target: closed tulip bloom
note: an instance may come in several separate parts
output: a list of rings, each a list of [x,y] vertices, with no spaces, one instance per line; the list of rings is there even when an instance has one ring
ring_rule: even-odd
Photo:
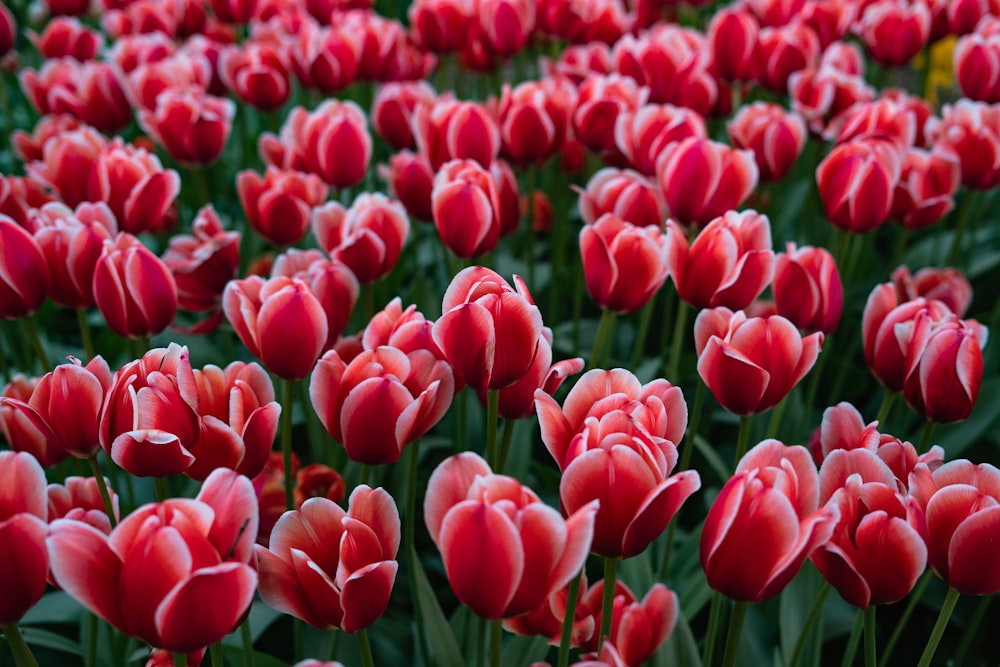
[[[61,203],[51,202],[33,211],[29,224],[33,231],[34,237],[46,258],[50,272],[49,295],[57,304],[72,308],[89,308],[95,304],[92,283],[97,262],[102,254],[105,241],[110,240],[117,231],[117,223],[109,208],[103,202],[96,204],[85,203],[78,205],[76,212]]]
[[[584,190],[578,190],[580,214],[586,224],[592,224],[605,214],[612,213],[623,220],[639,227],[662,226],[668,215],[668,208],[662,192],[657,184],[635,171],[610,168],[602,168],[591,177]]]
[[[122,130],[132,119],[132,107],[125,93],[123,77],[119,71],[108,63],[95,61],[81,63],[71,58],[47,60],[39,72],[28,67],[21,71],[19,80],[26,97],[39,114],[66,113],[74,116],[100,131],[111,132]]]
[[[5,593],[0,599],[0,625],[16,624],[41,598],[45,591],[50,559],[45,548],[46,522],[48,517],[45,474],[37,460],[28,453],[0,451],[0,488],[5,489],[0,502],[0,585]]]
[[[144,506],[129,515],[108,535],[82,522],[64,519],[52,522],[47,541],[54,576],[58,585],[88,609],[124,633],[157,647],[176,652],[190,652],[214,643],[232,631],[250,607],[257,584],[257,573],[248,563],[257,529],[257,501],[250,481],[232,471],[218,470],[206,480],[196,499],[174,499]]]
[[[540,311],[534,304],[526,286],[518,276],[514,278],[516,289],[494,271],[478,265],[463,270],[454,277],[443,298],[442,315],[434,324],[433,339],[464,382],[475,389],[500,389],[518,381],[528,373],[536,355],[543,328]]]
[[[457,256],[467,259],[493,251],[499,239],[501,229],[499,192],[493,175],[473,160],[453,160],[442,167],[435,177],[431,197],[434,222],[443,244]]]
[[[221,154],[228,140],[236,110],[235,103],[229,99],[185,91],[165,91],[158,96],[154,110],[140,109],[139,114],[139,125],[163,147],[178,162],[185,165],[207,165],[213,163]]]
[[[615,150],[615,135],[614,131],[618,116],[625,112],[639,110],[649,99],[649,89],[638,85],[634,79],[617,74],[609,74],[604,76],[593,75],[589,77],[580,85],[577,103],[572,119],[574,134],[583,145],[595,152]]]
[[[536,391],[535,397],[543,441],[563,473],[559,496],[566,511],[573,511],[596,499],[601,503],[596,519],[592,552],[608,557],[626,558],[641,552],[660,535],[684,501],[700,487],[700,478],[696,471],[686,471],[670,476],[677,461],[677,444],[683,436],[687,420],[687,409],[680,390],[661,378],[642,386],[633,374],[623,369],[608,371],[596,369],[585,374],[569,393],[562,408],[542,390]]]
[[[736,601],[758,603],[774,597],[794,578],[806,558],[832,535],[839,517],[836,507],[828,505],[818,509],[818,474],[807,450],[800,446],[787,446],[776,440],[765,440],[747,452],[738,464],[734,476],[724,485],[707,515],[700,542],[701,563],[711,588]]]
[[[150,48],[149,58],[135,63],[134,68],[128,72],[128,83],[130,96],[138,109],[152,110],[156,109],[158,96],[165,92],[176,92],[207,93],[213,80],[213,64],[206,54],[177,51],[174,46],[168,54],[158,53],[154,48]],[[123,54],[122,58],[128,58],[128,54]]]
[[[916,108],[909,107],[902,101],[887,96],[875,100],[863,101],[854,104],[833,119],[827,129],[827,136],[835,135],[835,144],[845,143],[871,135],[882,135],[895,141],[903,150],[916,144],[921,119],[918,115]]]
[[[456,159],[473,161],[486,169],[498,155],[501,145],[500,129],[495,118],[484,106],[476,102],[456,100],[445,96],[432,105],[415,107],[412,119],[412,129],[420,152],[426,156],[432,168],[438,170],[446,163]]]
[[[13,50],[17,40],[17,24],[12,13],[5,5],[0,5],[0,57],[5,57],[9,52]]]
[[[216,311],[221,307],[222,295],[227,283],[237,276],[239,268],[239,247],[242,233],[235,231],[225,231],[211,203],[198,211],[192,225],[193,235],[175,235],[171,237],[167,249],[161,258],[170,270],[177,286],[179,308],[194,312]]]
[[[664,148],[671,143],[692,137],[707,138],[707,132],[704,120],[698,113],[693,110],[668,104],[647,104],[634,111],[625,111],[619,114],[615,126],[615,143],[632,167],[647,176],[655,176],[657,158]]]
[[[579,241],[587,289],[592,299],[603,309],[621,313],[634,312],[642,308],[653,296],[667,278],[667,266],[666,262],[667,242],[658,225],[641,228],[624,221],[612,214],[605,214],[592,225],[587,225],[581,230]]]
[[[327,498],[310,498],[297,510],[285,512],[271,531],[270,547],[255,546],[259,565],[261,598],[270,606],[319,628],[340,628],[351,634],[373,624],[386,610],[398,568],[396,558],[400,541],[400,521],[395,502],[384,489],[358,485],[351,494],[347,512]]]
[[[478,19],[480,34],[484,42],[491,52],[502,58],[510,58],[523,49],[534,30],[536,17],[536,4],[528,0],[479,0],[475,14]]]
[[[412,119],[417,107],[427,107],[435,105],[436,93],[427,81],[390,82],[379,87],[373,102],[371,112],[371,121],[377,132],[393,148],[397,150],[407,149],[412,150],[418,148],[412,129]]]
[[[703,226],[713,219],[739,207],[757,187],[759,173],[752,152],[735,149],[711,140],[692,137],[666,147],[657,161],[657,176],[673,218],[686,225]]]
[[[794,243],[789,243],[786,252],[776,255],[774,279],[772,289],[778,314],[786,318],[800,329],[830,334],[837,328],[843,307],[843,288],[834,257],[825,248],[806,246],[798,249]]]
[[[959,317],[963,317],[972,301],[973,294],[971,285],[965,275],[955,268],[945,268],[925,267],[914,274],[904,265],[895,269],[891,276],[892,283],[900,300],[911,300],[921,297],[942,302]]]
[[[55,17],[47,23],[43,31],[40,35],[28,30],[28,37],[33,44],[46,60],[67,57],[71,57],[81,62],[94,59],[105,44],[103,34],[85,27],[78,19],[70,17]]]
[[[678,223],[670,219],[667,223],[667,265],[680,297],[695,309],[723,306],[736,310],[748,307],[770,282],[775,271],[769,219],[764,215],[749,210],[741,213],[730,211],[710,222],[689,245],[686,234]]]
[[[812,67],[818,63],[821,51],[818,37],[812,29],[799,20],[780,27],[770,27],[762,28],[759,34],[756,53],[757,73],[760,83],[768,89],[782,95],[786,93],[791,75],[802,70]]]
[[[240,48],[232,47],[223,50],[219,56],[218,69],[219,75],[229,90],[236,94],[238,98],[256,108],[268,111],[277,110],[288,100],[291,90],[288,66],[285,55],[278,46],[265,42],[249,42]]]
[[[617,581],[612,610],[612,621],[610,634],[604,638],[604,642],[610,642],[617,650],[625,665],[639,665],[650,659],[668,639],[672,633],[680,611],[677,594],[660,583],[654,584],[641,601],[635,595],[625,584]],[[602,603],[604,581],[600,581],[582,593],[579,603],[594,619],[595,627],[601,627]],[[599,642],[598,633],[594,633],[580,648],[584,651],[597,651]]]
[[[432,473],[424,500],[424,515],[429,533],[440,551],[449,581],[459,600],[479,616],[489,619],[513,617],[535,609],[552,593],[562,588],[578,573],[586,558],[593,533],[596,502],[589,503],[563,519],[559,512],[542,503],[534,492],[511,477],[494,474],[482,458],[470,451],[447,458]]]
[[[71,476],[66,478],[62,484],[49,484],[46,490],[48,502],[48,521],[63,518],[81,521],[94,527],[106,534],[110,534],[112,526],[104,505],[96,477],[85,477]],[[119,497],[112,488],[108,488],[109,495],[116,523],[120,520]],[[107,478],[104,485],[109,486]]]
[[[122,231],[114,240],[105,241],[103,254],[96,264],[93,279],[93,291],[97,307],[107,322],[110,329],[123,338],[147,338],[161,332],[173,321],[177,308],[177,287],[172,275],[164,263],[151,252],[135,237]]]
[[[906,64],[928,43],[931,27],[931,13],[923,2],[910,3],[899,0],[882,0],[867,6],[856,26],[856,30],[875,61],[883,65],[897,66]]]
[[[420,0],[409,6],[408,16],[415,38],[420,46],[435,53],[460,51],[468,34],[471,20],[474,15],[474,6],[470,0]]]
[[[346,210],[334,201],[313,210],[311,227],[319,245],[334,258],[346,264],[361,283],[371,283],[386,277],[396,265],[410,231],[410,223],[404,207],[400,202],[391,200],[381,193],[363,193],[356,198],[350,208]]]
[[[928,548],[928,563],[933,570],[952,589],[967,595],[989,595],[1000,590],[1000,575],[998,545],[995,535],[1000,528],[1000,470],[988,463],[974,464],[967,460],[956,460],[935,468],[924,465],[917,466],[911,475],[910,484],[911,495],[923,511],[925,524],[920,528]]]
[[[733,82],[754,80],[755,74],[755,49],[760,26],[755,16],[750,12],[737,9],[723,8],[713,15],[708,27],[707,36],[712,48],[713,60],[714,65],[722,79]]]
[[[734,312],[722,307],[701,312],[694,323],[699,375],[722,406],[731,412],[743,416],[760,413],[777,405],[808,372],[816,361],[824,336],[819,332],[802,337],[793,324],[781,316],[747,318],[743,311]]]
[[[913,409],[931,421],[944,423],[962,421],[970,415],[978,397],[983,375],[983,349],[987,338],[987,328],[974,321],[965,321],[952,317],[936,321],[928,313],[922,313],[914,320],[912,336],[907,347],[906,374],[903,386],[903,396]]]
[[[418,221],[433,222],[432,192],[435,173],[424,156],[405,150],[390,157],[388,168],[381,172],[382,178],[387,181],[394,195],[404,206],[411,217]]]
[[[313,209],[326,201],[329,188],[317,175],[268,167],[263,178],[251,169],[237,173],[236,186],[238,195],[248,222],[253,229],[270,242],[279,246],[294,244],[301,240],[308,230]]]
[[[342,23],[333,27],[326,25],[330,20],[329,14],[322,20],[324,25],[308,22],[303,23],[290,45],[291,63],[299,82],[305,87],[330,94],[338,92],[352,83],[358,78],[360,64],[359,59],[363,56],[361,40],[363,36],[351,31],[350,27]]]
[[[989,189],[1000,183],[1000,105],[993,105],[962,99],[952,105],[945,105],[940,118],[928,121],[928,133],[935,144],[946,146],[958,156],[961,166],[962,184],[971,189],[984,190]]]
[[[437,359],[430,350],[417,350],[407,353],[391,347],[384,346],[362,352],[348,364],[332,349],[320,359],[312,375],[309,388],[312,403],[323,424],[337,442],[341,443],[352,460],[367,464],[393,463],[398,460],[405,445],[419,438],[438,422],[449,408],[454,391],[454,379],[448,362]]]
[[[961,182],[961,166],[958,156],[942,146],[929,151],[911,147],[904,156],[899,179],[894,190],[889,217],[908,229],[919,229],[933,225],[943,219],[955,206],[954,197]]]
[[[821,136],[828,136],[836,129],[832,121],[859,102],[868,101],[874,98],[875,92],[859,74],[851,74],[829,64],[818,67],[811,67],[796,72],[789,76],[788,87],[792,109],[803,117],[812,133]]]
[[[756,102],[741,108],[727,125],[727,131],[731,141],[736,148],[753,150],[762,182],[773,182],[782,180],[788,173],[802,152],[807,136],[807,129],[803,119],[797,112],[788,112],[778,105],[765,102]]]
[[[0,398],[0,405],[16,413],[8,416],[8,430],[14,440],[43,438],[47,444],[46,449],[53,448],[59,449],[77,458],[92,458],[99,449],[99,419],[106,393],[112,382],[111,371],[103,357],[97,356],[85,366],[74,358],[70,364],[61,364],[41,378],[26,402],[11,398]]]
[[[959,39],[955,47],[954,56],[954,76],[964,96],[972,100],[990,103],[1000,102],[1000,29],[1000,20],[992,17],[983,20],[976,31]]]
[[[830,539],[812,552],[811,559],[821,573],[849,604],[864,610],[872,605],[895,603],[910,593],[926,566],[927,548],[919,531],[923,516],[916,504],[908,500],[897,490],[895,477],[886,464],[874,453],[863,449],[850,452],[838,450],[826,459],[820,472],[820,484],[822,488],[826,476],[847,477],[824,503],[828,507],[835,507],[839,516]]]
[[[66,458],[67,454],[56,442],[50,440],[19,410],[9,403],[12,401],[27,404],[34,390],[41,378],[31,377],[16,372],[0,392],[0,435],[5,443],[14,451],[29,453],[45,467],[51,467],[57,465]]]
[[[836,146],[818,166],[816,172],[816,181],[826,217],[835,227],[853,233],[864,233],[872,230],[884,223],[890,212],[893,193],[900,176],[902,155],[897,143],[879,136],[857,140]]]
[[[364,350],[373,350],[381,346],[390,346],[408,354],[416,350],[429,350],[438,359],[445,360],[445,357],[434,341],[432,333],[434,323],[426,319],[414,304],[403,310],[401,299],[396,296],[384,309],[374,315],[363,332],[361,343]]]
[[[0,319],[19,319],[35,312],[40,308],[48,293],[50,271],[44,254],[35,239],[23,228],[8,216],[0,214]]]
[[[266,281],[257,275],[245,279],[232,281],[227,285],[223,297],[223,310],[243,344],[272,372],[284,379],[302,379],[309,374],[327,342],[328,326],[326,313],[310,287],[302,280],[283,277],[276,277]]]
[[[543,81],[537,82],[527,81],[514,88],[505,85],[497,110],[503,153],[518,164],[540,163],[551,157],[560,150],[566,137],[571,109],[567,108],[569,101],[561,98],[557,83]]]
[[[276,402],[272,382],[266,372],[259,364],[234,361],[224,369],[211,365],[193,371],[198,393],[198,410],[201,426],[197,442],[189,449],[196,459],[184,473],[201,482],[216,468],[232,469],[252,479],[263,470],[276,435],[282,406]]]
[[[299,279],[308,284],[321,306],[327,320],[327,337],[323,350],[333,347],[349,323],[350,317],[359,297],[360,285],[352,270],[339,260],[326,258],[319,250],[300,251],[290,248],[275,259],[271,274],[272,278],[282,276]]]

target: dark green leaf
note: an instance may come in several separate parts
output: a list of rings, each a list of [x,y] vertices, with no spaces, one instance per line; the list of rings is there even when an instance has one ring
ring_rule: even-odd
[[[415,552],[411,550],[409,555],[417,590],[417,612],[425,633],[430,654],[430,664],[434,666],[449,667],[464,667],[464,661],[453,632],[438,602],[433,589]]]

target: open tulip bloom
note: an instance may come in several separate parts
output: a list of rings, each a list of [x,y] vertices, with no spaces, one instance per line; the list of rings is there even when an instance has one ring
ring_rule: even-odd
[[[988,335],[1000,322],[1000,0],[20,0],[0,0],[0,498],[0,666],[369,667],[747,666],[999,664],[1000,652],[988,633],[1000,620],[1000,357]]]

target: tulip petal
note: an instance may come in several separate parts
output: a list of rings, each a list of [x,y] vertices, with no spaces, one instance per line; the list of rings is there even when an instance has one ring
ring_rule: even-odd
[[[668,478],[648,495],[625,531],[622,550],[624,559],[639,554],[654,540],[658,538],[685,501],[702,486],[698,471],[688,470]]]
[[[1000,569],[996,565],[1000,560],[1000,542],[996,539],[1000,528],[1000,506],[995,505],[976,512],[960,523],[952,535],[948,551],[949,575],[947,581],[950,587],[964,594],[977,595],[990,595],[1000,590]]]
[[[262,599],[267,605],[280,612],[291,615],[317,627],[322,627],[323,623],[314,613],[294,567],[260,545],[255,545],[255,551],[258,559],[259,591]]]
[[[344,611],[341,626],[345,632],[352,633],[370,626],[384,613],[388,605],[398,568],[398,562],[391,560],[371,564],[351,574],[344,584],[341,595],[341,600]]]
[[[51,523],[46,541],[48,550],[52,575],[59,586],[84,606],[109,622],[113,626],[121,628],[123,619],[120,604],[119,584],[122,570],[122,560],[110,547],[107,536],[97,529],[85,523],[71,520],[59,519]]]
[[[520,539],[523,549],[526,566],[515,593],[504,611],[503,616],[514,616],[531,611],[543,603],[550,593],[556,589],[552,584],[551,577],[565,549],[567,536],[566,523],[557,511],[541,503],[533,503],[522,508],[520,515]]]
[[[744,354],[715,336],[708,340],[698,360],[698,372],[702,379],[722,406],[735,414],[746,416],[759,411],[758,407],[767,389],[771,376],[769,372],[754,362]]]
[[[122,433],[112,442],[111,457],[114,462],[133,475],[140,477],[163,477],[184,472],[191,466],[195,458],[181,443],[176,435],[160,430],[150,429]]]
[[[161,601],[154,618],[162,641],[162,647],[173,652],[191,652],[217,642],[234,629],[251,604],[257,585],[257,574],[250,566],[240,563],[224,563],[217,566],[196,570],[190,577],[179,584]]]
[[[467,499],[469,491],[476,478],[491,475],[492,471],[484,459],[473,452],[465,452],[450,457],[441,463],[433,472],[428,482],[423,509],[426,524],[429,534],[440,549],[440,538],[441,526],[445,516],[452,507]]]
[[[392,497],[382,488],[372,489],[366,485],[358,485],[352,492],[349,501],[348,517],[355,519],[370,527],[378,538],[385,558],[390,559],[395,558],[399,549],[400,539],[400,520],[397,507]]]
[[[45,592],[49,567],[49,559],[46,547],[46,534],[48,529],[44,521],[32,514],[22,513],[0,523],[0,588],[4,589],[0,600],[0,625],[16,624],[24,614],[41,599]]]
[[[490,375],[493,369],[497,343],[493,317],[487,309],[478,303],[466,303],[447,312],[434,324],[432,332],[435,343],[444,353],[455,370],[467,384],[477,389],[484,388],[490,384]]]

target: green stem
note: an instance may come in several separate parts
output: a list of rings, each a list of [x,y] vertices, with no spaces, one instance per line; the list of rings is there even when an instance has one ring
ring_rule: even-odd
[[[407,483],[407,503],[405,511],[404,538],[404,543],[407,549],[415,549],[415,524],[417,493],[420,440],[419,438],[410,444],[409,465]]]
[[[877,414],[876,418],[880,429],[883,433],[887,431],[887,421],[898,394],[887,389],[885,389],[884,397]]]
[[[168,481],[166,477],[153,477],[155,494],[158,502],[163,502],[171,497],[171,494]]]
[[[187,667],[188,663],[188,657],[186,653],[182,652],[175,652],[173,655],[173,661],[174,667]]]
[[[929,667],[929,666],[951,617],[952,613],[960,595],[959,591],[949,588],[947,595],[941,609],[937,620],[918,664],[918,667]]]
[[[95,351],[91,331],[87,319],[87,311],[83,308],[76,309],[78,328],[80,333],[85,355],[88,361],[95,357]]]
[[[823,586],[817,595],[803,625],[794,647],[788,667],[794,667],[798,664],[805,646],[806,640],[812,627],[820,615],[825,599],[832,588],[828,582],[824,582]]]
[[[503,627],[501,618],[490,621],[490,667],[501,667],[503,632]]]
[[[92,612],[88,612],[88,639],[86,660],[85,665],[88,667],[93,667],[97,664],[96,657],[97,653],[98,617]]]
[[[295,479],[292,462],[292,420],[294,388],[294,379],[284,379],[284,392],[282,404],[282,410],[281,439],[283,458],[286,510],[294,510],[294,491]]]
[[[721,616],[724,597],[719,593],[713,594],[702,659],[702,665],[705,667],[712,667],[715,649],[716,639]]]
[[[499,399],[499,389],[487,389],[487,395],[486,432],[486,456],[487,462],[495,473],[499,472],[498,463],[497,438]]]
[[[254,650],[249,618],[247,618],[241,625],[241,636],[243,649],[244,667],[254,667],[255,663]]]
[[[102,473],[99,462],[96,454],[88,459],[91,470],[96,480],[101,497],[112,528],[116,527],[117,522],[106,481]]]
[[[877,667],[877,657],[875,633],[876,609],[876,605],[870,605],[864,611],[864,634],[865,656],[865,667]]]
[[[357,633],[359,651],[361,655],[361,662],[364,667],[374,667],[374,662],[370,645],[368,638],[366,629],[360,629]]]
[[[882,658],[882,665],[890,665],[890,658],[895,646],[899,640],[908,623],[910,617],[920,601],[933,576],[932,570],[928,569],[923,576],[912,592],[908,603],[885,647]]]
[[[5,351],[4,350],[4,344],[3,331],[0,329],[0,381],[7,383],[11,377],[10,370]],[[1,326],[4,323],[0,323]]]
[[[364,319],[363,326],[366,326],[370,322],[374,315],[375,299],[375,283],[366,283],[362,285],[363,303],[364,301],[363,309]]]
[[[610,347],[610,341],[613,335],[615,320],[616,316],[614,312],[607,310],[603,310],[595,337],[593,347],[589,358],[591,368],[600,368],[606,362],[606,349]]]
[[[841,667],[849,667],[853,665],[862,634],[864,615],[864,611],[859,609],[856,615],[856,619],[841,662]]]
[[[504,425],[499,452],[498,465],[494,472],[499,474],[504,469],[511,445],[514,427],[516,420],[508,418],[504,420]]]
[[[948,254],[945,266],[954,266],[957,259],[961,251],[962,242],[964,234],[972,218],[974,209],[977,207],[980,194],[980,190],[970,190],[963,205],[962,209]]]
[[[612,624],[614,598],[615,596],[617,572],[617,559],[612,557],[604,557],[604,573],[602,603],[602,610],[600,631],[597,654],[600,655],[603,643],[610,635]]]
[[[222,646],[221,642],[216,642],[210,646],[209,651],[210,653],[211,667],[225,667],[225,663],[223,655]]]
[[[963,635],[953,656],[953,664],[960,665],[967,664],[966,657],[975,639],[980,639],[985,636],[980,632],[980,628],[985,617],[989,607],[995,596],[989,595],[981,597],[981,598],[963,633]]]
[[[808,387],[806,391],[806,398],[796,426],[796,435],[802,432],[806,419],[809,417],[811,409],[814,404],[826,359],[831,356],[831,352],[823,353],[821,351],[815,364],[809,373],[810,379]],[[824,341],[824,345],[829,351],[830,347],[830,340],[828,336]]]
[[[535,272],[535,241],[534,218],[535,209],[534,200],[534,194],[537,186],[538,174],[538,167],[533,164],[527,168],[526,179],[527,209],[526,240],[524,260],[527,266],[527,281],[529,286],[534,286]]]
[[[37,359],[41,366],[43,374],[52,367],[38,332],[34,315],[29,315],[21,320],[25,331],[25,334],[34,349]]]
[[[455,417],[454,422],[455,429],[454,438],[455,453],[460,453],[468,450],[467,417],[467,408],[464,390],[457,391],[453,399],[454,413]]]
[[[38,667],[38,663],[27,645],[16,624],[12,623],[1,627],[6,637],[14,658],[14,664],[18,667]]]
[[[859,259],[866,242],[867,234],[852,235],[850,253],[845,273],[843,275],[843,285],[849,285],[853,284],[853,277],[856,270]]]
[[[557,667],[568,667],[569,661],[570,648],[572,643],[572,632],[574,624],[583,570],[570,581],[562,629],[562,633],[559,647]]]
[[[726,642],[726,646],[723,661],[723,667],[733,667],[735,664],[738,648],[741,633],[749,603],[745,602],[736,602],[730,619]]]
[[[750,434],[750,430],[751,416],[741,416],[740,419],[736,453],[734,467],[735,468],[746,453]]]
[[[630,367],[634,369],[638,366],[642,358],[655,304],[655,293],[641,310],[636,338],[634,344],[633,353],[630,362]]]
[[[935,427],[935,422],[927,420],[923,428],[917,449],[918,454],[923,454],[927,452],[930,447],[933,431]]]
[[[890,275],[893,270],[899,265],[909,241],[912,231],[909,227],[904,227],[892,256],[892,258],[886,268],[887,273]]]
[[[667,379],[675,384],[679,383],[679,365],[686,329],[686,323],[690,309],[688,305],[682,298],[678,298],[678,307],[674,324],[674,331],[670,351],[667,374]]]
[[[371,477],[372,471],[372,466],[368,464],[362,464],[360,471],[358,485],[367,485]]]
[[[767,439],[776,438],[779,432],[780,425],[790,397],[786,395],[771,412],[766,434]]]

